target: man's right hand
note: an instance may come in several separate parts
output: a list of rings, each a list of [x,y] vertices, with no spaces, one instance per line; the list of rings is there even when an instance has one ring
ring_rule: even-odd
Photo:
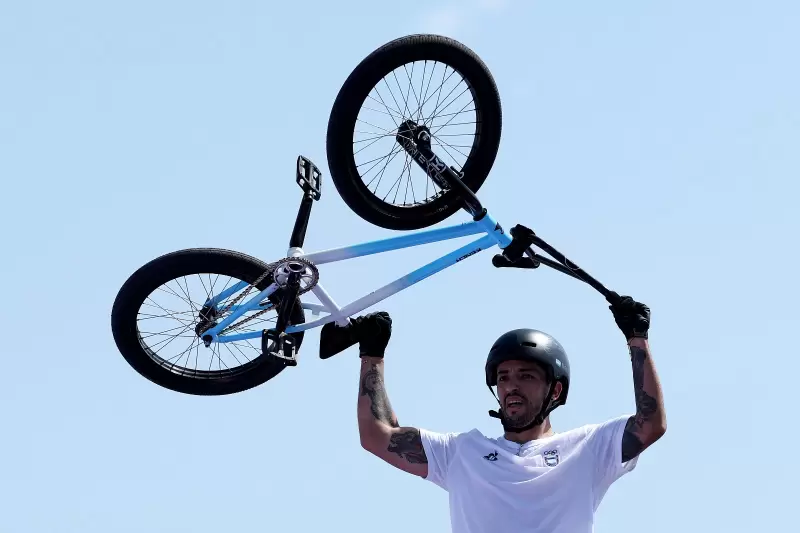
[[[384,311],[366,314],[351,320],[351,325],[355,337],[359,344],[359,357],[370,357],[383,358],[391,336],[392,321],[390,315]]]

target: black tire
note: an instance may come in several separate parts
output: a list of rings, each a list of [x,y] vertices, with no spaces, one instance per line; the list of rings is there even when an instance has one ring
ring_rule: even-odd
[[[220,249],[189,249],[167,254],[151,261],[137,270],[122,286],[114,302],[111,317],[112,332],[119,351],[132,368],[153,383],[174,391],[195,395],[225,395],[239,392],[253,388],[275,377],[287,366],[283,361],[260,353],[260,339],[251,342],[259,355],[245,363],[234,371],[210,371],[200,370],[189,371],[165,368],[164,359],[141,342],[142,336],[136,320],[147,298],[163,285],[182,277],[206,274],[228,276],[252,284],[269,268],[267,264],[244,254]],[[301,324],[305,322],[305,315],[298,299],[290,319],[290,324]],[[268,275],[255,286],[261,291],[272,283],[272,276]],[[303,340],[304,332],[292,333],[298,350]],[[280,296],[278,291],[269,298],[274,302],[278,303]],[[184,337],[196,336],[193,327]],[[191,327],[198,322],[195,315]],[[190,316],[184,312],[185,320]],[[198,350],[207,349],[198,346]]]
[[[376,226],[396,230],[410,230],[428,227],[449,217],[462,207],[462,203],[453,191],[447,191],[434,200],[409,207],[392,205],[373,194],[363,182],[354,157],[354,133],[360,109],[372,91],[383,78],[398,68],[415,61],[434,61],[443,63],[459,73],[468,87],[476,104],[476,134],[466,161],[463,165],[463,182],[476,193],[486,179],[494,163],[499,147],[502,125],[502,112],[499,93],[492,75],[481,59],[470,49],[453,39],[436,35],[412,35],[393,40],[371,53],[354,69],[341,88],[333,105],[327,129],[327,154],[329,170],[333,181],[343,200],[358,215]],[[422,174],[422,170],[414,164],[415,170]]]

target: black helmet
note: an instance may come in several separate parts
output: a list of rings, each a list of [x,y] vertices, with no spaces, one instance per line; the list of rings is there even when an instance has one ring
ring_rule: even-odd
[[[568,360],[565,350],[557,340],[544,332],[532,329],[517,329],[508,332],[499,337],[492,346],[489,352],[485,367],[486,384],[494,394],[492,387],[497,384],[497,368],[502,362],[512,360],[520,360],[533,362],[538,364],[544,369],[548,381],[551,385],[548,397],[552,396],[556,383],[562,383],[562,391],[558,399],[542,406],[542,410],[532,423],[524,428],[515,429],[512,431],[522,431],[541,423],[551,411],[557,407],[566,403],[569,386],[570,369]],[[501,414],[490,410],[491,415],[505,422]]]

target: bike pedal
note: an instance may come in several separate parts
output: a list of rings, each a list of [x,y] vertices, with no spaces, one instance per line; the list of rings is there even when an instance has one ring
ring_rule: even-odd
[[[297,353],[295,339],[286,333],[278,333],[273,330],[262,330],[262,353],[283,360],[287,366],[297,366]],[[270,350],[270,343],[274,343],[275,350]]]
[[[322,173],[314,163],[300,154],[297,161],[296,183],[307,193],[311,193],[313,200],[319,200],[321,196],[321,177]]]

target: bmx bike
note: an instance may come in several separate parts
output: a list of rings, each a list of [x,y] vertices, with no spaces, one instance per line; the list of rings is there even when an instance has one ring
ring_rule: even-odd
[[[458,42],[439,35],[411,35],[388,42],[363,59],[344,82],[333,104],[328,124],[326,149],[330,176],[344,201],[358,216],[375,225],[404,233],[387,239],[309,253],[302,249],[313,203],[321,199],[322,172],[307,157],[298,156],[295,178],[303,193],[286,256],[269,263],[235,251],[209,248],[181,250],[158,257],[136,270],[119,289],[111,314],[112,332],[118,349],[132,368],[153,383],[174,391],[197,395],[220,395],[236,393],[261,385],[297,362],[305,331],[322,326],[321,337],[338,338],[339,343],[320,343],[320,357],[327,359],[355,342],[335,333],[350,328],[350,317],[411,286],[483,251],[499,247],[491,262],[498,268],[537,268],[543,264],[589,284],[612,302],[617,296],[526,227],[518,224],[507,233],[476,196],[494,163],[501,136],[502,111],[497,86],[485,63],[470,49]],[[478,234],[477,239],[343,306],[338,305],[320,281],[319,265]],[[429,228],[463,209],[472,220],[447,227]],[[386,194],[377,192],[392,163],[401,168],[399,178],[389,178]],[[425,187],[412,181],[412,170],[421,175]],[[306,321],[306,310],[319,317]],[[309,292],[317,298],[317,304],[306,299]],[[534,245],[552,258],[534,252]],[[422,70],[419,82],[413,75]]]

